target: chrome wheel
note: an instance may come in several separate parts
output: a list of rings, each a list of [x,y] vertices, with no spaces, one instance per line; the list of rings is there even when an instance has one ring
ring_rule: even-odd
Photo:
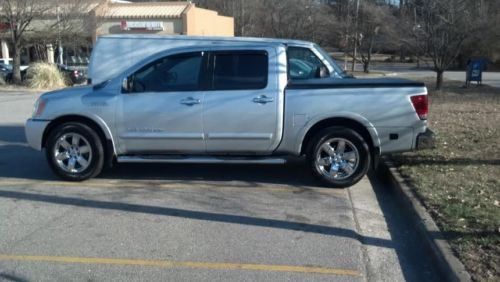
[[[56,162],[59,167],[63,170],[70,173],[79,173],[87,169],[91,163],[92,157],[92,150],[90,144],[86,138],[81,135],[77,133],[67,133],[58,138],[53,148],[53,155]]]
[[[343,138],[332,138],[323,143],[317,151],[316,154],[314,163],[318,171],[325,177],[336,180],[342,180],[348,178],[354,174],[359,165],[360,157],[358,150],[354,144],[348,140]]]

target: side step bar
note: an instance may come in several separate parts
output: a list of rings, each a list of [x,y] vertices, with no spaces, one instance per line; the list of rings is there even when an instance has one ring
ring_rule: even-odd
[[[286,158],[272,157],[226,157],[220,156],[216,157],[212,156],[121,156],[117,157],[117,163],[187,163],[210,164],[226,163],[233,164],[286,164]]]

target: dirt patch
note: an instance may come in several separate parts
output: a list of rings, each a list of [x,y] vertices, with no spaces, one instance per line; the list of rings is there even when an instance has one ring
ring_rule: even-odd
[[[437,149],[407,153],[393,156],[402,174],[408,181],[447,237],[456,254],[466,267],[475,281],[500,281],[500,89],[486,86],[462,88],[463,82],[446,81],[443,91],[436,92],[432,81],[426,81],[430,91],[429,98],[430,107],[429,120],[429,127],[437,133]]]

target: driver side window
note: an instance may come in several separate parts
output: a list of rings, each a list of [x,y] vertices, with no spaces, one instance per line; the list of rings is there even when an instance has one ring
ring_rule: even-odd
[[[146,65],[129,77],[131,92],[135,93],[148,92],[163,92],[186,91],[194,91],[199,90],[200,72],[203,56],[202,52],[196,52],[170,56],[155,61]]]
[[[318,78],[322,77],[320,70],[327,70],[326,66],[323,63],[310,49],[301,47],[288,47],[287,52],[289,67],[289,75],[291,79],[305,79]]]

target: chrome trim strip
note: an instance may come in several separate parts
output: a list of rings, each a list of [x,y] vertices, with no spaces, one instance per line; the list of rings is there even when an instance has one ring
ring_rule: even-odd
[[[210,133],[208,134],[207,135],[207,139],[210,140],[271,140],[274,134],[270,133]]]
[[[186,157],[164,156],[158,157],[136,156],[120,156],[116,159],[118,163],[187,163],[210,164],[224,163],[239,164],[286,164],[286,159],[282,158],[262,158],[258,159],[244,158],[233,158],[211,157]]]
[[[154,133],[132,132],[128,132],[130,133],[125,133],[121,135],[120,134],[120,138],[125,139],[169,139],[180,140],[178,139],[185,140],[204,140],[204,134],[202,133]]]

